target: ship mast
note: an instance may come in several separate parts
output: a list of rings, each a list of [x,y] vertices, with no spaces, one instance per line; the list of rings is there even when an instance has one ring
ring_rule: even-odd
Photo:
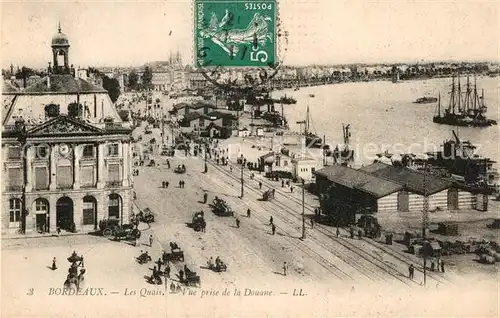
[[[306,123],[305,124],[305,135],[308,135],[309,131],[309,105],[307,105]]]
[[[474,77],[474,95],[473,108],[475,112],[477,108],[477,100],[478,96],[477,91],[477,80],[475,76]]]
[[[440,100],[440,93],[439,91],[438,98],[438,103],[437,107],[438,111],[438,117],[442,116],[441,115],[440,110],[441,105]]]
[[[450,95],[450,99],[448,109],[448,111],[452,110],[452,113],[455,113],[455,77],[453,74],[452,78],[452,82]]]
[[[460,114],[462,110],[461,107],[461,89],[460,76],[458,76],[458,83],[457,100],[457,105],[458,111]]]

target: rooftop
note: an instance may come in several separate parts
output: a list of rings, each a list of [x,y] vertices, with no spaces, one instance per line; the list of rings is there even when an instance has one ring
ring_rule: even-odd
[[[69,74],[52,74],[45,77],[23,90],[22,93],[64,93],[68,94],[75,93],[107,93],[107,91],[103,88],[92,84],[80,78],[76,78]],[[49,82],[50,78],[50,87],[48,86]]]
[[[364,172],[347,167],[338,165],[332,165],[314,172],[317,175],[323,176],[331,181],[351,189],[356,189],[370,194],[378,198],[380,198],[399,191],[403,189],[403,186],[397,183],[374,176]]]
[[[379,162],[360,168],[359,170],[377,177],[392,181],[401,185],[412,192],[424,195],[424,174],[420,172],[406,168],[401,167],[397,167]],[[426,176],[427,190],[427,194],[430,195],[449,188],[453,182],[449,180],[441,178],[429,174]]]

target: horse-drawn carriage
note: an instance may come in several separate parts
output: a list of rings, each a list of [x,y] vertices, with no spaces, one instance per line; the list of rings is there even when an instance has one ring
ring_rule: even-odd
[[[217,197],[215,197],[212,204],[210,206],[212,209],[213,213],[219,216],[234,216],[234,212],[226,202],[226,201]]]
[[[140,211],[137,215],[138,220],[141,222],[149,224],[149,223],[153,223],[155,220],[154,214],[152,212],[149,208],[145,208],[145,209]]]
[[[156,166],[156,164],[155,160],[151,159],[148,164],[148,166]]]
[[[168,253],[164,252],[162,256],[163,261],[164,263],[171,262],[179,261],[182,262],[184,261],[184,253],[177,244],[176,242],[170,242],[171,253]]]
[[[126,239],[131,240],[135,239],[140,238],[141,232],[132,225],[130,224],[126,224],[120,225],[120,219],[104,219],[99,222],[100,231],[103,236],[108,237],[114,236],[116,240]]]
[[[175,148],[171,147],[166,147],[164,146],[161,151],[160,155],[163,156],[174,156],[175,154]]]
[[[152,259],[150,255],[149,255],[147,251],[145,252],[144,252],[136,258],[137,262],[142,265],[143,264],[147,263],[151,261],[152,261]]]
[[[113,234],[115,241],[119,241],[123,239],[128,240],[135,240],[140,238],[141,236],[141,231],[134,227],[133,225],[129,224],[125,224],[121,226],[116,228]]]
[[[263,194],[263,200],[265,201],[269,201],[273,199],[274,199],[275,195],[275,189],[270,189],[266,190]]]
[[[186,168],[185,165],[178,165],[174,170],[175,173],[182,174],[186,172]]]
[[[209,269],[216,272],[223,272],[227,271],[227,264],[226,264],[222,261],[220,259],[216,259],[215,264],[211,262],[211,260],[210,259],[207,263]]]
[[[198,274],[197,276],[195,272],[191,272],[188,274],[186,274],[186,276],[184,280],[181,282],[188,286],[199,287],[201,286],[201,282],[200,277]]]
[[[204,215],[203,211],[199,212],[196,212],[193,217],[191,225],[194,230],[197,231],[201,231],[205,228],[206,224],[206,222],[204,219]]]

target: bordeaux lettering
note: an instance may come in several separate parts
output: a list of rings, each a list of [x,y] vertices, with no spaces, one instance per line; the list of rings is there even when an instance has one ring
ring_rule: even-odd
[[[49,292],[48,295],[62,295],[71,296],[75,295],[80,296],[102,296],[104,295],[103,290],[103,288],[86,288],[86,289],[82,291],[82,290],[77,291],[76,289],[56,288],[49,288]]]

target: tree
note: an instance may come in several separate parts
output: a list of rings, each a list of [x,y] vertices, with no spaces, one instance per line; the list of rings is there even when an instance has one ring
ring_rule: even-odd
[[[130,74],[129,73],[128,84],[128,88],[132,89],[136,89],[138,84],[138,75],[135,70],[132,70]]]
[[[110,97],[112,102],[114,103],[118,98],[121,92],[120,93],[120,88],[118,80],[115,78],[110,78],[104,74],[103,79],[103,88],[108,91]]]
[[[142,77],[142,82],[145,89],[153,88],[152,87],[152,72],[150,67],[148,66],[146,66]]]

